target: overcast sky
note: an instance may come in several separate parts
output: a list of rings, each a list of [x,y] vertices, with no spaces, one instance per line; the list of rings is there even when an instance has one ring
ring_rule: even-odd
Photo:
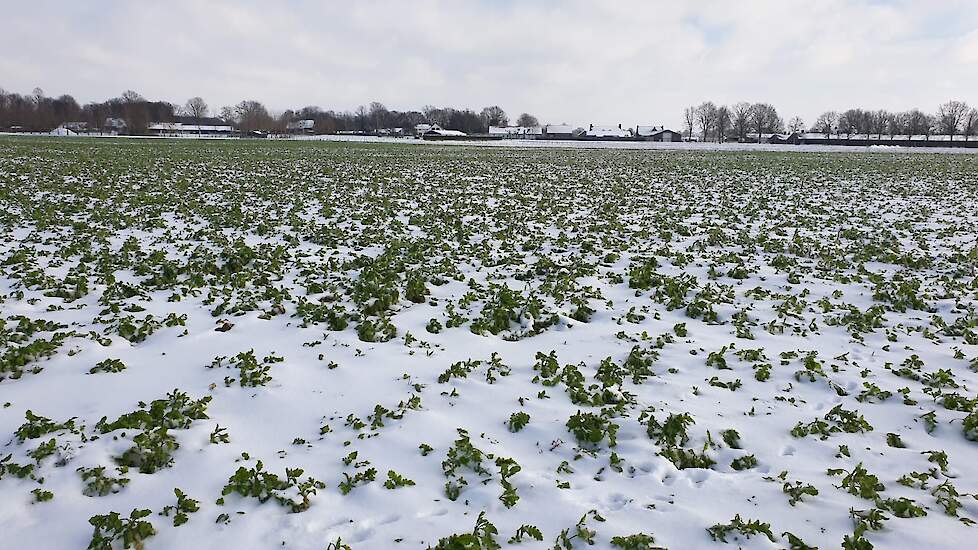
[[[4,1],[0,51],[0,88],[26,94],[39,85],[47,95],[73,94],[80,103],[118,96],[125,89],[134,89],[148,98],[183,103],[189,96],[202,95],[214,109],[246,99],[262,100],[273,112],[310,105],[349,111],[376,99],[391,109],[418,109],[425,104],[474,108],[498,103],[514,118],[526,110],[544,122],[680,125],[682,108],[708,99],[720,104],[744,100],[772,102],[786,120],[799,114],[809,125],[821,111],[855,106],[901,110],[916,106],[933,113],[941,102],[954,98],[978,105],[978,0],[793,0],[657,2],[653,1],[513,0],[450,1],[424,0],[322,2],[200,1],[31,1]]]

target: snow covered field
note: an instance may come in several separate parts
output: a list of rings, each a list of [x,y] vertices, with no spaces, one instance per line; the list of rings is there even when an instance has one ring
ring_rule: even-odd
[[[850,548],[971,548],[978,519],[978,160],[972,156],[736,151],[597,150],[412,146],[360,143],[0,138],[0,548],[500,548]]]

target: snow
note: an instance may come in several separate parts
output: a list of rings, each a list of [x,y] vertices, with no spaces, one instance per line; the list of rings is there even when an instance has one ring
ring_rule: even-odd
[[[63,127],[58,127],[51,131],[49,135],[56,136],[73,136],[77,135],[77,133],[67,128]]]

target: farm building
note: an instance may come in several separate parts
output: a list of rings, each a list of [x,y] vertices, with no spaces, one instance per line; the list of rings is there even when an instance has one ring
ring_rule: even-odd
[[[663,125],[662,127],[654,126],[636,126],[635,136],[645,141],[668,142],[681,142],[683,138],[681,134],[672,130],[666,129]]]
[[[602,125],[597,125],[591,124],[585,134],[586,137],[591,138],[610,138],[619,139],[632,137],[632,133],[631,129],[624,129],[621,124],[616,126]]]
[[[124,132],[127,130],[128,126],[124,119],[110,117],[105,119],[105,122],[103,126],[106,130],[113,132]]]
[[[87,132],[89,128],[88,122],[80,121],[72,121],[64,123],[60,126],[76,133]]]
[[[468,136],[465,133],[457,130],[449,130],[443,129],[435,125],[427,131],[422,134],[422,139],[448,139]]]
[[[583,133],[583,130],[577,129],[570,125],[564,124],[557,124],[553,125],[547,125],[542,128],[541,138],[546,139],[573,139],[582,133]]]
[[[796,132],[785,134],[780,134],[782,133],[773,134],[764,140],[766,143],[775,144],[798,144],[800,140],[800,134]]]
[[[310,134],[314,133],[315,125],[315,120],[309,119],[303,119],[289,122],[286,127],[286,131],[291,134]]]
[[[202,135],[213,136],[229,136],[233,134],[233,127],[218,118],[208,117],[197,119],[190,117],[175,117],[175,122],[154,122],[149,125],[148,130],[150,134],[162,136],[198,136]]]
[[[759,134],[755,133],[747,133],[743,141],[747,143],[774,143],[778,144],[791,143],[797,143],[798,134],[776,133],[763,133]],[[794,135],[794,141],[790,141]]]
[[[488,131],[490,137],[510,138],[519,139],[534,139],[542,135],[544,129],[539,126],[509,126],[503,127],[489,126]]]

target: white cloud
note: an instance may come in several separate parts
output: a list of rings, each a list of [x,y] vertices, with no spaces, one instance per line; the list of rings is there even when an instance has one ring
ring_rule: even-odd
[[[294,2],[218,1],[114,2],[42,1],[7,5],[5,31],[0,37],[0,86],[25,93],[39,85],[51,94],[72,93],[81,101],[109,98],[131,87],[146,96],[178,102],[199,94],[216,106],[254,97],[276,110],[313,104],[344,111],[376,99],[398,110],[427,104],[478,107],[499,103],[513,115],[526,110],[548,121],[679,124],[683,107],[709,99],[719,103],[760,100],[774,103],[786,118],[798,114],[810,122],[822,110],[858,106],[903,109],[916,106],[930,111],[951,95],[978,104],[978,11],[971,0],[888,1],[780,0],[687,2],[546,0]]]

